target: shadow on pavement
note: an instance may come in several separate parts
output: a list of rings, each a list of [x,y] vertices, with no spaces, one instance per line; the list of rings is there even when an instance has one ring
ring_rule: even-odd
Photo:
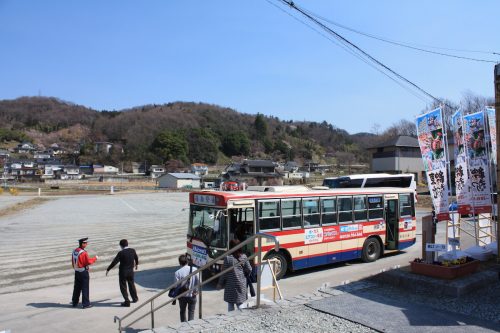
[[[156,289],[163,290],[175,282],[174,276],[175,272],[181,267],[177,266],[173,266],[168,267],[139,271],[135,273],[135,283],[145,288],[150,289]],[[203,286],[203,290],[216,290],[217,279]]]
[[[146,328],[136,329],[132,328],[128,328],[124,330],[124,332],[129,333],[136,333],[145,331],[150,330],[150,328]]]
[[[70,303],[59,303],[45,302],[42,302],[38,303],[29,303],[25,305],[28,306],[36,308],[73,308],[72,304]],[[120,302],[106,302],[110,300],[108,299],[104,299],[106,300],[91,301],[92,306],[95,307],[120,307]],[[74,308],[79,309],[83,308],[82,307],[82,304],[81,303],[76,307]]]
[[[135,274],[135,283],[145,288],[152,289],[165,289],[175,281],[174,276],[175,271],[181,267],[175,266],[171,267],[168,267],[137,271]]]

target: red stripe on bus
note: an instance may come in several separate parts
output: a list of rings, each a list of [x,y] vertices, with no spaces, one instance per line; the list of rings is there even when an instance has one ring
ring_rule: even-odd
[[[292,260],[296,260],[312,258],[322,256],[335,254],[339,254],[341,253],[355,251],[363,249],[360,247],[356,247],[358,248],[352,248],[338,251],[326,252],[321,253],[312,255],[300,256],[293,257]]]
[[[295,229],[291,230],[278,231],[270,232],[266,232],[266,234],[269,234],[273,236],[284,236],[291,235],[300,234],[304,233],[304,229]]]
[[[317,243],[307,244],[306,245],[304,241],[285,243],[280,242],[280,248],[292,248],[306,246],[310,246],[320,244],[325,244],[330,243],[350,240],[361,239],[376,235],[380,236],[381,235],[385,235],[387,231],[383,230],[380,230],[382,231],[372,232],[356,237],[345,238],[339,239],[334,239]],[[264,246],[262,247],[262,251],[267,251],[274,248],[274,245],[267,245],[269,246]],[[278,234],[278,233],[274,236],[279,236],[283,234]],[[255,252],[257,249],[257,247],[255,247]]]

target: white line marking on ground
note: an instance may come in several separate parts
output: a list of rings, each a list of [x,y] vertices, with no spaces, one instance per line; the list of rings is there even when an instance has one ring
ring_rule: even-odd
[[[136,212],[137,212],[137,209],[136,209],[129,204],[124,200],[121,198],[118,199],[133,211]]]

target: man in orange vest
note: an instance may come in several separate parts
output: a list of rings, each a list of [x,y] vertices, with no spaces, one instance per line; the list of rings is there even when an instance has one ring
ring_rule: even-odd
[[[84,309],[92,307],[90,303],[89,296],[89,266],[95,262],[98,258],[98,256],[93,257],[95,258],[90,258],[85,250],[87,246],[88,238],[83,238],[78,241],[80,246],[74,250],[72,254],[72,265],[75,271],[74,289],[73,290],[72,303],[73,307],[77,307],[79,302],[80,294],[82,294],[82,308]]]

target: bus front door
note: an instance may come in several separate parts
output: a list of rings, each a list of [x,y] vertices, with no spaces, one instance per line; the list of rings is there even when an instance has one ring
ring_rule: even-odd
[[[255,234],[254,225],[254,207],[249,207],[246,208],[229,209],[229,216],[230,224],[229,233],[230,231],[229,239],[236,239],[242,242]],[[255,251],[254,250],[254,244],[248,244],[243,248],[243,252],[248,256],[252,255]]]
[[[386,234],[387,250],[394,250],[398,249],[399,231],[399,218],[398,209],[399,207],[397,199],[391,199],[386,201],[386,210],[385,214],[386,226]]]

